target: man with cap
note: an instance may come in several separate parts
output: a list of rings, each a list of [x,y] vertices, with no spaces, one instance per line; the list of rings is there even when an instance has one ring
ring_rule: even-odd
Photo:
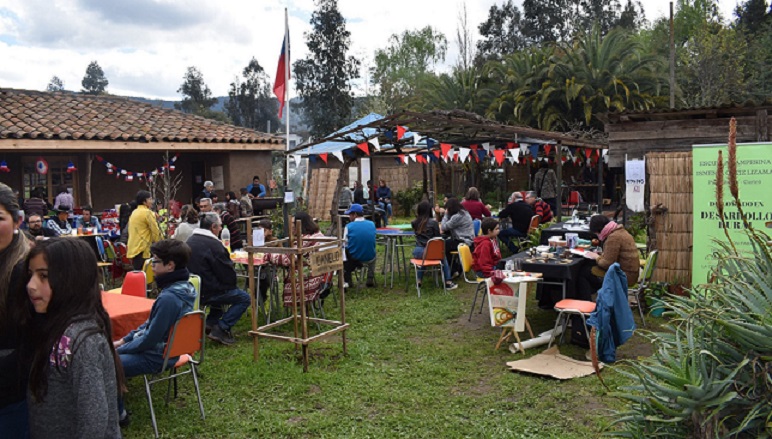
[[[370,287],[375,285],[374,281],[374,277],[376,253],[376,228],[373,222],[365,220],[364,215],[364,211],[362,205],[356,203],[351,205],[349,209],[343,213],[349,215],[350,221],[346,226],[344,233],[344,238],[346,242],[344,269],[344,278],[347,285],[352,285],[352,273],[357,267],[367,266],[367,278],[366,285]]]
[[[49,219],[46,223],[46,227],[55,233],[56,236],[65,235],[70,235],[72,232],[72,227],[68,220],[69,213],[70,207],[68,206],[60,205],[57,210],[57,217]]]
[[[514,192],[510,198],[511,203],[498,214],[499,219],[509,217],[511,220],[512,227],[501,230],[499,234],[499,238],[509,249],[513,254],[518,252],[518,246],[511,239],[518,238],[527,236],[529,226],[531,219],[534,215],[534,212],[530,205],[525,202],[520,192]]]

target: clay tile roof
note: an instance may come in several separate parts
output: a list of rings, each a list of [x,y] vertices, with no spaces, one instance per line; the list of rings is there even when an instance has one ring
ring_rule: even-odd
[[[44,92],[9,89],[0,89],[0,139],[11,139],[15,138],[71,140],[84,139],[125,141],[130,139],[147,142],[187,142],[272,144],[281,145],[284,139],[250,129],[227,124],[174,110],[165,109],[120,97],[92,96],[67,92]]]

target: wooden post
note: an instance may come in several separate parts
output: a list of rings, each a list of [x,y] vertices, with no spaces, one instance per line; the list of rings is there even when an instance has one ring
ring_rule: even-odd
[[[301,224],[300,220],[295,221],[295,232],[297,243],[297,253],[294,257],[298,258],[297,263],[298,268],[297,273],[298,279],[296,283],[299,287],[299,291],[302,337],[304,341],[308,339],[307,317],[305,297],[304,284],[303,262],[304,256],[302,252],[303,244]],[[302,355],[304,372],[308,372],[308,347],[306,343],[302,343]]]
[[[290,268],[289,275],[291,284],[292,306],[293,315],[292,315],[294,331],[294,336],[297,340],[298,334],[297,305],[297,282],[295,274],[296,272],[296,260],[297,256],[293,254],[289,255],[290,261]],[[291,231],[288,235],[289,240],[288,243],[291,249],[294,245],[294,235]],[[295,345],[297,351],[297,344],[296,346]]]
[[[256,290],[256,283],[254,277],[254,255],[252,252],[248,252],[248,286],[251,298],[252,318],[252,330],[256,331],[258,327],[257,315],[258,301],[258,294]],[[246,224],[246,238],[247,246],[249,247],[253,246],[252,237],[252,226],[251,219],[247,219]],[[253,337],[253,358],[256,363],[259,360],[258,355],[259,354],[258,337]]]
[[[562,197],[563,193],[562,182],[562,145],[559,141],[556,146],[556,164],[557,192],[557,199],[556,206],[557,210],[556,214],[558,222],[562,221]],[[546,172],[545,174],[542,179],[546,179]],[[570,200],[570,190],[568,196]]]
[[[93,156],[91,153],[87,153],[86,156],[85,182],[85,188],[86,202],[85,204],[89,206],[93,206],[92,197],[91,185],[92,173],[92,168]],[[73,208],[76,206],[70,206]]]

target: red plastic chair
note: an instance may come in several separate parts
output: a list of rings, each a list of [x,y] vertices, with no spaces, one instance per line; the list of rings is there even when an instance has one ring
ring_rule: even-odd
[[[436,281],[438,273],[442,280],[443,290],[447,293],[445,280],[443,276],[442,263],[445,257],[445,242],[441,237],[429,239],[425,248],[424,254],[422,259],[411,259],[410,261],[414,268],[415,274],[416,286],[419,299],[421,295],[421,291],[418,276],[419,269],[426,271],[434,271]]]
[[[573,209],[577,207],[582,201],[581,194],[577,191],[570,191],[568,198],[567,203],[562,205],[562,209]]]
[[[146,279],[146,274],[142,271],[133,271],[126,273],[123,284],[121,288],[121,294],[147,298]]]

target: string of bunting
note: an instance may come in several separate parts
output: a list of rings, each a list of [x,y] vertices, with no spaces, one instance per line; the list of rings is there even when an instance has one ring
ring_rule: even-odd
[[[179,154],[175,154],[168,162],[157,168],[151,171],[145,171],[141,172],[131,171],[121,167],[117,166],[106,160],[102,156],[96,155],[95,157],[97,161],[105,166],[108,175],[115,175],[116,179],[117,179],[123,176],[127,182],[132,182],[136,176],[139,180],[145,178],[149,181],[152,181],[153,177],[164,171],[168,166],[169,172],[174,172],[176,167],[175,163],[179,157]]]

